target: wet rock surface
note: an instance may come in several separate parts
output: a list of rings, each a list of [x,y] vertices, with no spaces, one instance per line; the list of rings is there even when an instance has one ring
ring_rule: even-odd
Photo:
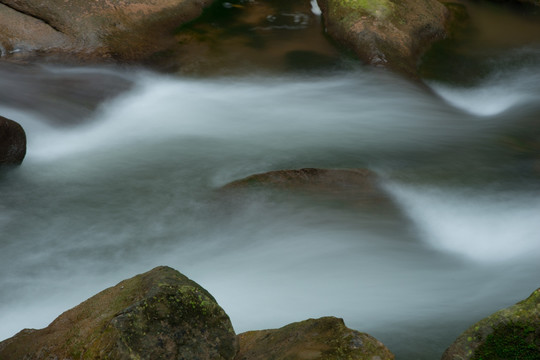
[[[368,334],[347,328],[342,319],[331,317],[312,319],[290,324],[279,329],[247,332],[236,336],[228,316],[209,293],[197,284],[172,268],[161,266],[148,272],[135,276],[101,292],[61,315],[43,330],[24,329],[13,337],[0,343],[0,360],[34,359],[140,359],[225,360],[318,359],[381,360],[394,359],[394,355],[380,342]]]
[[[267,189],[288,190],[310,194],[317,194],[323,196],[333,196],[351,198],[367,202],[384,200],[386,196],[379,187],[377,183],[377,175],[372,171],[365,169],[332,169],[305,168],[297,169],[281,170],[252,175],[225,185],[222,189],[232,191],[232,190],[243,191],[253,189]]]
[[[200,286],[175,270],[167,267],[158,267],[148,272],[131,278],[103,291],[60,316],[45,329],[37,330],[23,330],[12,338],[0,343],[0,356],[1,360],[22,359],[80,359],[232,359],[238,350],[234,331],[228,317],[212,296]]]
[[[24,130],[21,125],[14,121],[0,116],[0,166],[5,165],[20,165],[22,162],[26,154],[26,135]]]
[[[73,54],[82,60],[112,58],[125,61],[140,59],[162,48],[162,41],[171,41],[171,34],[176,27],[199,16],[203,8],[210,4],[210,0],[176,0],[154,1],[128,0],[111,2],[106,0],[91,1],[75,0],[67,2],[60,0],[52,0],[45,2],[40,2],[21,0],[1,0],[0,5],[0,46],[3,56],[23,56],[33,52]]]
[[[94,62],[114,61],[143,63],[178,72],[203,74],[235,72],[235,68],[257,68],[297,70],[343,67],[340,54],[321,33],[319,8],[310,8],[309,2],[294,3],[277,0],[262,3],[250,1],[175,0],[144,2],[140,0],[126,0],[114,5],[104,0],[91,2],[73,1],[66,5],[60,0],[39,3],[23,0],[3,0],[0,4],[0,50],[3,57],[14,59],[32,57],[45,54],[49,58],[64,62],[68,53],[75,61]],[[326,33],[335,41],[367,63],[388,68],[412,76],[417,76],[416,69],[420,56],[433,42],[445,37],[449,11],[437,0],[408,0],[404,2],[385,0],[320,0]],[[202,14],[195,25],[190,24]],[[211,6],[203,15],[203,9]]]
[[[381,360],[394,359],[394,355],[381,343],[370,335],[347,328],[342,319],[331,317],[325,317],[318,319],[312,319],[290,324],[279,329],[244,332],[238,336],[240,348],[235,360],[262,360],[285,359],[294,360],[298,359],[313,360],[319,359],[332,360],[344,359],[355,360]]]
[[[246,74],[253,71],[292,72],[326,71],[343,67],[340,51],[328,41],[322,30],[320,16],[315,14],[309,1],[295,1],[279,0],[265,1],[231,0],[225,1],[217,0],[198,19],[181,27],[175,36],[178,45],[172,56],[155,59],[166,67],[183,74],[214,75]]]
[[[325,24],[328,33],[335,41],[353,52],[367,64],[384,67],[414,77],[420,57],[425,50],[434,42],[447,36],[446,25],[449,18],[449,10],[439,2],[434,0],[410,0],[404,1],[378,0],[319,0],[319,4],[322,10]]]
[[[444,353],[442,360],[495,360],[510,359],[531,360],[540,359],[540,288],[530,295],[527,299],[493,314],[473,325],[462,334],[456,340]]]

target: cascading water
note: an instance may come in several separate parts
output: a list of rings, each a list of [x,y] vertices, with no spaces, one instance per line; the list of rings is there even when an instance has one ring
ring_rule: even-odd
[[[539,245],[540,105],[540,61],[524,61],[508,70],[502,57],[500,70],[468,87],[430,81],[431,91],[384,72],[364,67],[317,73],[200,78],[183,78],[134,69],[0,66],[0,114],[22,123],[28,135],[28,154],[21,168],[0,173],[0,338],[7,338],[23,328],[42,328],[62,312],[108,286],[158,265],[173,266],[208,289],[230,316],[237,332],[281,326],[297,320],[328,315],[343,317],[349,327],[370,333],[382,341],[401,359],[437,359],[458,334],[478,319],[528,296],[538,285]],[[368,168],[380,174],[382,190],[390,199],[390,203],[357,205],[354,199],[331,199],[260,191],[230,198],[218,189],[229,182],[258,172],[307,167],[330,168]],[[524,48],[528,59],[540,59],[537,47]]]
[[[274,327],[305,318],[327,315],[343,316],[349,326],[374,334],[402,358],[436,358],[463,328],[486,314],[517,301],[538,286],[538,192],[534,157],[514,157],[497,139],[539,114],[535,100],[540,94],[539,87],[522,86],[510,76],[504,84],[514,84],[516,90],[507,92],[508,98],[521,94],[519,110],[511,108],[497,114],[478,116],[395,77],[362,69],[311,78],[290,76],[275,78],[232,78],[213,80],[186,80],[149,73],[103,70],[100,75],[123,81],[127,90],[87,111],[74,111],[86,117],[82,126],[55,125],[22,107],[0,106],[2,113],[20,121],[28,132],[29,146],[27,158],[22,168],[2,174],[0,278],[0,335],[5,339],[24,327],[43,327],[63,311],[111,284],[162,263],[177,268],[206,287],[229,313],[237,331]],[[362,207],[301,197],[280,197],[264,192],[231,201],[215,190],[228,182],[257,172],[299,167],[370,168],[382,175],[385,190],[395,200],[395,207]],[[43,76],[69,76],[80,80],[88,69],[41,68]],[[490,92],[503,96],[490,84],[466,91]],[[21,92],[32,83],[12,80],[9,85]],[[58,115],[71,103],[48,109]],[[444,96],[446,90],[439,84],[435,91]],[[49,114],[45,103],[42,114]]]

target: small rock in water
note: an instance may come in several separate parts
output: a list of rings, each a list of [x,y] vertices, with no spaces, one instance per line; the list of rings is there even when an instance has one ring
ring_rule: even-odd
[[[5,165],[20,165],[22,162],[26,154],[26,135],[24,130],[21,125],[16,122],[0,116],[0,166]]]
[[[234,190],[243,191],[251,189],[271,189],[293,191],[300,193],[306,193],[316,196],[340,198],[361,203],[383,202],[389,200],[381,188],[377,185],[377,175],[372,171],[365,169],[332,169],[302,168],[304,169],[281,170],[252,175],[242,179],[234,181],[224,186],[222,190]]]

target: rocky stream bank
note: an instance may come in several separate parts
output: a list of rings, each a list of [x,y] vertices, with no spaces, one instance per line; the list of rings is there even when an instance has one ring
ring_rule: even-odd
[[[203,13],[204,9],[212,7],[211,12],[218,14],[224,9],[237,11],[238,15],[216,15],[221,16],[233,16],[239,20],[239,26],[256,32],[269,26],[278,21],[272,11],[273,1],[262,5],[252,1],[229,2],[205,0],[182,0],[152,1],[127,0],[113,3],[105,0],[94,1],[90,3],[83,1],[50,1],[44,3],[22,0],[2,0],[0,4],[0,58],[11,61],[26,61],[38,58],[64,62],[153,64],[166,57],[175,57],[180,69],[189,69],[202,60],[196,56],[220,46],[220,42],[228,43],[230,35],[220,26],[192,32],[186,27]],[[461,4],[434,0],[408,0],[402,1],[380,0],[319,0],[313,12],[321,15],[321,19],[314,17],[324,24],[324,30],[333,42],[366,63],[390,69],[410,78],[418,78],[417,70],[424,52],[439,40],[452,38],[454,29],[463,25],[468,21]],[[293,24],[274,25],[282,29],[307,26],[310,20],[304,14],[298,12]],[[263,46],[264,37],[258,35],[253,47]],[[309,8],[309,3],[299,1],[293,5]],[[226,52],[235,50],[225,49],[220,56],[231,56]],[[532,0],[527,5],[533,7],[539,2]]]
[[[368,334],[347,328],[342,319],[326,317],[293,323],[279,329],[251,331],[236,335],[229,318],[213,297],[204,288],[170,267],[161,266],[122,282],[101,292],[61,315],[47,327],[40,330],[24,329],[13,337],[0,343],[0,358],[4,360],[87,359],[185,359],[201,360],[208,359],[253,360],[289,359],[352,360],[391,360],[395,357],[382,343]],[[527,299],[507,309],[502,310],[472,326],[461,335],[445,352],[442,360],[475,359],[538,359],[540,355],[539,336],[540,288]]]

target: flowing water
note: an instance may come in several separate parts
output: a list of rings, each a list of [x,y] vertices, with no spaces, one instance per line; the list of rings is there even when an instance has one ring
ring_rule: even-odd
[[[427,81],[430,90],[387,73],[358,65],[313,72],[255,73],[223,77],[184,77],[135,69],[0,65],[0,114],[21,122],[28,135],[28,154],[21,168],[0,172],[0,338],[8,338],[23,328],[43,328],[59,314],[108,286],[158,265],[173,266],[208,289],[228,313],[237,332],[282,326],[293,321],[329,315],[342,317],[349,327],[370,333],[386,344],[401,359],[437,359],[462,330],[486,315],[524,298],[539,286],[540,224],[540,47],[527,42],[489,59],[492,71],[466,87],[442,81]],[[393,206],[357,205],[351,202],[261,191],[230,198],[218,190],[228,182],[259,172],[304,167],[335,168],[368,168],[377,172]]]

